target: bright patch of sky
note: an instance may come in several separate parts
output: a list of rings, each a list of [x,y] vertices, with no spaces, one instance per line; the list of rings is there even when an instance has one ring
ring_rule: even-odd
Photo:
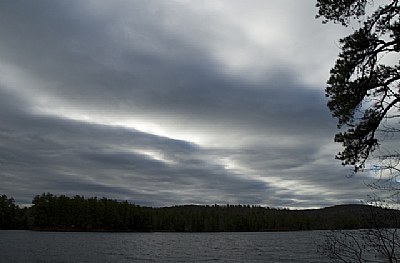
[[[43,192],[128,199],[136,203],[154,205],[236,203],[295,208],[314,207],[356,202],[365,198],[369,190],[362,177],[347,179],[348,169],[342,168],[333,156],[340,148],[332,142],[336,124],[326,107],[324,93],[325,83],[338,52],[337,40],[350,31],[335,25],[324,25],[316,18],[315,1],[282,0],[272,1],[112,1],[53,1],[19,3],[11,2],[0,3],[0,96],[0,181],[0,192],[12,196],[20,203],[27,203],[35,195]]]

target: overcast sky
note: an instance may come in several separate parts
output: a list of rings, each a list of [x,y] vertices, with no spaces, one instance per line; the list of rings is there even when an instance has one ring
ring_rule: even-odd
[[[316,18],[315,0],[265,0],[153,1],[58,1],[0,1],[0,193],[13,196],[19,204],[29,203],[35,195],[43,193],[92,196],[129,200],[141,205],[164,206],[179,204],[255,204],[264,206],[297,208],[318,207],[347,203],[357,203],[367,198],[366,176],[347,178],[350,168],[343,168],[333,155],[341,148],[332,141],[337,125],[327,108],[324,93],[325,83],[339,51],[337,40],[351,31],[336,25],[324,25]]]

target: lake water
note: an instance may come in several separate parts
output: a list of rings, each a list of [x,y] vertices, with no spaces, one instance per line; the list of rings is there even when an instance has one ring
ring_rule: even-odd
[[[261,262],[282,262],[311,263],[332,262],[318,254],[318,243],[323,242],[323,231],[242,233],[97,233],[16,231],[0,231],[0,262],[47,262],[51,263],[60,262],[164,262],[244,262],[248,263]]]

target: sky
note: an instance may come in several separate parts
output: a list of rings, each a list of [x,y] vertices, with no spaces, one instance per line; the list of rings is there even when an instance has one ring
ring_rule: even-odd
[[[45,1],[0,1],[0,193],[13,197],[18,204],[29,204],[34,196],[46,192],[56,194],[94,196],[130,201],[140,205],[165,206],[188,204],[247,204],[298,209],[320,207],[359,202],[366,199],[370,190],[366,185],[369,175],[359,175],[349,178],[350,168],[343,167],[334,157],[341,148],[332,139],[338,128],[326,106],[325,83],[339,52],[338,39],[350,33],[351,29],[332,24],[323,25],[316,17],[315,0],[237,0],[189,1],[177,0],[107,1],[99,0]]]

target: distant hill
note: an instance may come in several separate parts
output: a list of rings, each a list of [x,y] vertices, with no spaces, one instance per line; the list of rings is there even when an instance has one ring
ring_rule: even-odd
[[[371,228],[380,227],[398,227],[400,216],[400,211],[398,210],[388,209],[374,206],[358,204],[350,204],[348,205],[341,205],[313,210],[303,210],[304,215],[312,218],[317,221],[314,226],[317,229],[350,229]]]
[[[208,206],[190,205],[156,208],[139,206],[134,204],[103,198],[99,199],[95,197],[86,199],[80,196],[68,197],[63,195],[57,196],[47,193],[34,197],[31,208],[20,208],[14,204],[13,199],[3,195],[0,199],[0,229],[20,229],[66,231],[177,231],[181,232],[248,231],[286,231],[309,230],[338,229],[353,229],[383,227],[399,228],[400,211],[364,205],[341,205],[320,209],[299,210],[277,209],[246,205],[214,205]]]

